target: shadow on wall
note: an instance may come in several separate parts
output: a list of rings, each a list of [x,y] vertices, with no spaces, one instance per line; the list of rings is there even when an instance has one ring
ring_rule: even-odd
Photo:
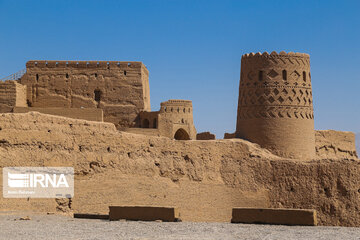
[[[356,138],[355,142],[356,146],[356,150],[358,154],[359,157],[360,151],[360,133],[357,133],[355,137]]]
[[[181,128],[177,130],[174,136],[174,139],[179,140],[190,140],[190,136],[189,135],[184,129]]]

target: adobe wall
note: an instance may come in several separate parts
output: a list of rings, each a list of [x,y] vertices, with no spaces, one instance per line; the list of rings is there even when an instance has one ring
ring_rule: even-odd
[[[196,138],[196,140],[215,140],[216,138],[215,134],[211,134],[210,132],[200,132],[202,133],[197,133]]]
[[[224,133],[224,139],[229,139],[236,138],[236,133],[235,132],[233,133]]]
[[[24,85],[20,84],[17,82],[15,82],[16,94],[16,101],[15,106],[18,107],[26,107],[27,105],[27,87]]]
[[[316,154],[321,159],[338,157],[336,158],[357,158],[357,155],[355,143],[355,134],[352,132],[347,132],[331,130],[319,130],[315,132]]]
[[[124,128],[126,129],[121,129],[121,131],[134,134],[140,134],[150,136],[160,136],[158,129],[150,128]]]
[[[96,108],[58,108],[54,107],[52,108],[44,107],[46,108],[38,107],[14,107],[13,112],[16,113],[25,113],[33,111],[36,112],[53,115],[60,116],[77,119],[81,119],[91,121],[96,121],[103,122],[103,113],[102,109]]]
[[[332,158],[308,161],[286,159],[275,156],[257,145],[241,139],[202,141],[176,141],[163,137],[157,137],[126,133],[118,131],[113,124],[87,121],[54,116],[32,112],[24,114],[0,113],[0,189],[3,180],[1,168],[9,166],[50,166],[75,167],[75,196],[68,205],[65,199],[5,199],[0,193],[0,211],[13,211],[93,213],[108,213],[110,205],[178,206],[183,221],[195,221],[210,222],[215,221],[230,222],[232,208],[238,207],[315,209],[318,213],[318,221],[320,225],[360,226],[359,212],[360,206],[360,165],[359,159]]]
[[[101,108],[104,113],[104,121],[110,122],[114,123],[117,127],[128,127],[137,125],[137,116],[140,111],[150,111],[150,94],[148,78],[148,71],[145,66],[140,62],[93,61],[29,61],[26,65],[27,69],[26,74],[21,78],[20,82],[27,86],[27,99],[31,107],[43,107],[47,108],[51,107],[72,108]]]
[[[12,80],[9,80],[4,82],[0,82],[0,112],[11,112],[12,110],[15,106],[19,106],[23,107],[27,106],[26,101],[26,86],[24,86]]]
[[[270,150],[277,155],[285,157],[301,159],[312,159],[315,155],[315,139],[313,113],[312,94],[310,68],[310,58],[308,54],[297,53],[273,52],[270,54],[266,53],[251,54],[242,55],[237,118],[236,136],[250,141]]]
[[[158,119],[159,111],[155,111],[149,112],[143,111],[139,113],[140,122],[140,126],[138,127],[145,128],[150,128],[157,129],[158,127]]]

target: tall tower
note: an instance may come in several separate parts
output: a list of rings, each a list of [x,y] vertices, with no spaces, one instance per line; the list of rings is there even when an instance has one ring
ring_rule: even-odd
[[[270,54],[266,52],[262,53],[252,53],[243,55],[241,61],[241,73],[239,91],[236,134],[236,137],[242,138],[258,144],[263,147],[268,149],[275,154],[284,157],[300,159],[310,159],[315,156],[315,143],[313,106],[309,54],[286,52],[281,51],[278,55],[275,51]]]

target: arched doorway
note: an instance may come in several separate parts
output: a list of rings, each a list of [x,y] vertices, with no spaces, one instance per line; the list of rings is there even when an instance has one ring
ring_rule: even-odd
[[[149,128],[149,126],[150,124],[148,119],[144,119],[143,122],[142,127],[145,128]]]
[[[179,140],[190,140],[189,134],[183,129],[181,128],[177,130],[174,136],[174,139]]]

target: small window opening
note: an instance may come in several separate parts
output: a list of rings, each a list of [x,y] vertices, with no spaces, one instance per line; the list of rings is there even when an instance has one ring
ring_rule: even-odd
[[[303,71],[303,81],[307,82],[306,81],[306,73],[307,72]]]
[[[98,74],[96,73],[93,75],[96,77],[98,77]]]
[[[69,78],[69,74],[67,72],[66,74],[66,78]]]
[[[39,79],[39,75],[37,73],[36,75],[36,81],[40,80]]]
[[[263,79],[263,71],[259,71],[259,81],[262,81]]]
[[[282,73],[283,80],[287,80],[287,71],[285,70],[283,70]]]
[[[97,89],[97,90],[94,91],[94,99],[96,102],[100,102],[101,100],[101,91]]]
[[[124,73],[125,77],[127,75],[127,71],[125,69]]]

